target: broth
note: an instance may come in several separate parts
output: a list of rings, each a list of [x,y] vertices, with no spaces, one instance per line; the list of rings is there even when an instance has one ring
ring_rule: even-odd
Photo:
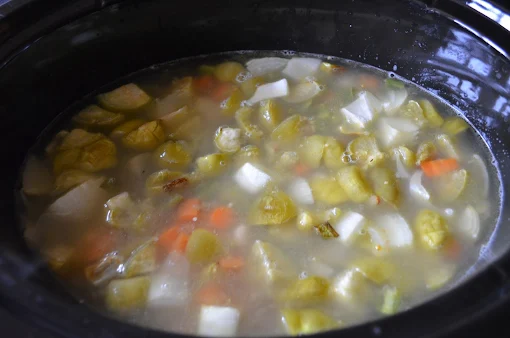
[[[472,127],[449,106],[417,86],[382,71],[349,61],[328,57],[282,53],[244,52],[196,58],[151,68],[77,103],[48,129],[28,157],[22,176],[26,240],[46,258],[51,268],[79,299],[106,313],[140,325],[174,332],[219,336],[287,335],[306,334],[353,325],[405,310],[449,289],[476,260],[482,245],[493,229],[499,208],[498,177],[489,162],[491,155]]]

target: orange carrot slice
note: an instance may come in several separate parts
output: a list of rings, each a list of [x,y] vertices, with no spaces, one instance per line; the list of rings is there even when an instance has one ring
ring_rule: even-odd
[[[228,256],[220,259],[219,264],[220,268],[227,271],[236,271],[240,270],[244,267],[245,263],[245,261],[243,257],[239,256]]]
[[[234,212],[232,208],[223,206],[224,207],[219,207],[213,210],[210,216],[209,221],[211,226],[217,229],[225,229],[229,228],[234,224],[235,220],[235,216]]]
[[[180,204],[179,205],[177,212],[177,219],[181,222],[187,222],[194,221],[198,218],[200,209],[201,207],[201,203],[199,199],[189,199],[184,201]]]
[[[435,160],[425,161],[421,163],[421,167],[426,176],[431,177],[435,177],[440,176],[458,169],[459,168],[458,161],[452,157],[448,159],[441,159]]]

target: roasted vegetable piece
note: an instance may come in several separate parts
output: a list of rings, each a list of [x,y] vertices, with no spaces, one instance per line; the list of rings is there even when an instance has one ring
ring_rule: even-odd
[[[310,120],[305,117],[298,115],[292,115],[283,121],[275,128],[271,134],[271,140],[279,142],[291,142],[297,139],[302,133],[304,131],[311,128],[311,124]]]
[[[90,105],[81,111],[73,117],[73,121],[78,124],[83,126],[90,127],[113,127],[121,123],[124,119],[124,115],[117,113],[110,112],[95,105]]]
[[[424,209],[420,211],[416,217],[415,222],[415,228],[418,234],[418,236],[424,247],[428,249],[435,250],[439,249],[445,242],[449,234],[448,230],[448,226],[446,222],[441,215],[433,211]]]
[[[221,174],[226,171],[230,162],[230,158],[228,154],[220,153],[217,153],[197,158],[196,162],[198,171],[206,176],[216,176]]]
[[[335,138],[331,137],[327,137],[324,149],[323,158],[324,164],[328,169],[335,170],[345,166],[347,164],[343,160],[344,149],[342,145]]]
[[[131,252],[131,254],[127,261],[124,264],[124,268],[123,275],[128,278],[153,272],[156,268],[157,264],[156,259],[156,242],[153,238],[146,243],[143,244]]]
[[[386,282],[396,275],[396,267],[389,261],[381,258],[375,257],[367,257],[360,259],[356,260],[353,264],[353,268],[361,273],[368,279],[373,282],[377,284],[382,284]]]
[[[247,162],[250,162],[254,163],[258,162],[260,158],[260,151],[258,147],[253,145],[247,145],[243,147],[235,154],[235,161],[237,165],[241,165]]]
[[[191,162],[192,158],[189,145],[183,141],[168,141],[157,148],[154,154],[157,163],[162,167],[175,170],[178,170],[187,168]]]
[[[359,168],[355,166],[348,166],[339,170],[337,178],[338,178],[338,182],[350,200],[357,203],[361,203],[366,201],[372,196],[372,192],[370,188],[366,182]]]
[[[263,195],[258,199],[255,202],[250,211],[248,218],[250,223],[254,225],[278,225],[289,221],[297,215],[297,209],[290,197],[282,191],[274,190]]]
[[[148,122],[142,125],[136,129],[130,132],[122,138],[122,142],[125,147],[138,151],[149,151],[155,149],[165,141],[165,133],[160,121],[156,120],[154,121]]]
[[[253,141],[260,141],[264,133],[259,127],[251,122],[251,117],[254,109],[247,107],[241,107],[235,114],[235,118],[237,123],[246,136],[248,138]]]
[[[186,256],[190,263],[205,263],[210,262],[215,259],[220,255],[222,251],[222,247],[220,241],[216,235],[206,230],[202,229],[198,229],[193,231],[188,241],[186,248]]]
[[[434,183],[435,189],[438,195],[440,200],[446,202],[452,202],[459,198],[459,197],[463,192],[466,188],[469,176],[467,171],[463,169],[447,173],[446,173],[446,174],[437,178]]]
[[[326,142],[326,137],[318,135],[312,135],[314,136],[305,137],[299,148],[298,154],[301,161],[308,166],[312,168],[317,168],[320,166],[324,151]]]
[[[166,185],[180,178],[184,178],[184,174],[180,172],[173,171],[166,169],[161,170],[150,175],[147,179],[145,184],[146,190],[150,193],[156,193],[154,194],[165,192],[165,185]]]
[[[457,148],[454,143],[454,142],[451,137],[445,134],[441,134],[436,137],[436,141],[439,151],[447,157],[457,159],[460,157]]]
[[[446,119],[442,127],[443,131],[447,134],[451,136],[454,136],[467,130],[469,127],[468,123],[463,119],[459,117],[451,117]]]
[[[129,133],[143,125],[147,121],[140,119],[133,119],[135,120],[130,120],[123,123],[116,127],[110,134],[110,138],[114,140],[120,140]]]
[[[110,92],[98,95],[98,100],[101,106],[109,110],[116,112],[132,112],[137,110],[148,104],[151,100],[150,96],[135,84],[131,83],[120,87]]]
[[[260,107],[258,113],[259,121],[261,125],[266,131],[271,132],[280,124],[282,120],[283,112],[281,106],[274,100],[265,100],[260,103]]]
[[[322,311],[314,309],[284,309],[282,312],[282,319],[285,325],[287,332],[291,335],[302,335],[311,334],[336,328],[342,325],[341,324],[325,314]]]
[[[116,147],[114,143],[101,134],[92,134],[80,129],[75,129],[64,138],[54,159],[54,173],[58,174],[65,170],[72,169],[78,169],[89,172],[95,172],[113,167],[117,164],[117,156]]]
[[[357,165],[362,168],[366,168],[374,166],[381,162],[385,158],[385,154],[380,151],[376,141],[375,137],[371,136],[360,136],[350,142],[347,147],[347,152],[351,154],[351,156]]]
[[[233,88],[229,96],[220,103],[220,109],[221,113],[225,116],[233,116],[235,113],[240,107],[241,102],[243,98],[243,95],[239,88]]]
[[[270,243],[256,240],[252,247],[252,261],[253,259],[255,269],[261,274],[268,285],[279,284],[283,284],[283,285],[296,275],[296,270],[292,263],[279,248]]]
[[[394,314],[398,311],[400,304],[401,299],[401,295],[399,291],[396,287],[391,287],[389,286],[384,288],[384,295],[383,302],[382,306],[380,310],[382,314],[390,315]]]
[[[302,304],[305,303],[311,303],[326,300],[328,296],[329,290],[329,281],[322,277],[314,276],[310,276],[303,279],[300,279],[291,284],[285,289],[281,295],[281,300],[289,302],[298,303]]]
[[[63,193],[80,184],[96,176],[89,173],[79,170],[75,170],[71,169],[63,172],[55,178],[55,193],[59,194]]]
[[[146,303],[151,280],[146,276],[137,277],[126,279],[120,279],[111,281],[108,286],[106,292],[106,305],[109,310],[116,312],[124,312],[143,307]]]
[[[316,232],[324,238],[324,239],[333,238],[339,237],[339,235],[329,222],[325,222],[318,224],[314,225]]]
[[[216,132],[214,141],[216,146],[220,151],[228,153],[235,153],[240,149],[242,140],[241,137],[241,129],[236,128],[224,127],[219,127]]]
[[[316,201],[325,203],[329,205],[336,205],[340,203],[346,202],[349,198],[348,196],[338,181],[335,177],[330,177],[316,176],[310,180],[310,186],[312,190],[313,196]]]
[[[423,111],[423,113],[428,122],[432,127],[437,128],[441,127],[443,125],[444,121],[440,114],[437,111],[434,106],[430,101],[426,100],[421,100],[420,99],[419,104]]]
[[[238,74],[245,71],[245,68],[240,63],[234,62],[225,62],[216,66],[214,70],[214,74],[217,79],[224,82],[232,82],[236,81]]]
[[[370,171],[369,175],[375,194],[380,197],[385,201],[389,203],[394,205],[398,204],[399,200],[399,190],[398,183],[396,179],[395,175],[390,169],[383,167],[377,167],[379,168],[374,168]]]
[[[289,170],[297,165],[299,161],[299,157],[297,153],[298,152],[290,151],[284,151],[277,160],[275,164],[275,168],[282,170]]]
[[[434,159],[436,157],[437,151],[436,147],[435,146],[432,142],[425,142],[420,144],[417,150],[416,159],[416,165],[420,165],[423,162]]]

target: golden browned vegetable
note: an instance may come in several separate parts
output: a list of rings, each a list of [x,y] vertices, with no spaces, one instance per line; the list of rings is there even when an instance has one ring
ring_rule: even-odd
[[[90,105],[81,111],[73,117],[73,121],[78,124],[83,126],[90,127],[113,127],[121,123],[124,119],[124,115],[117,113],[110,112],[95,105]]]
[[[372,192],[370,188],[366,182],[359,168],[355,166],[347,166],[347,167],[340,169],[338,173],[338,181],[343,190],[352,201],[357,203],[361,203],[366,201],[372,196]]]
[[[173,141],[168,141],[157,148],[154,154],[156,159],[156,162],[162,167],[175,170],[182,170],[188,167],[192,160],[192,156],[190,150],[190,148],[186,142],[182,141],[175,142]]]
[[[254,225],[278,225],[288,221],[297,216],[297,209],[290,197],[282,191],[274,190],[263,195],[256,201],[252,207],[248,217],[250,223]]]
[[[156,120],[144,124],[132,131],[122,138],[122,142],[125,147],[138,151],[148,151],[153,150],[163,143],[165,140],[165,133],[160,121]]]
[[[433,211],[429,210],[421,210],[416,217],[415,222],[415,228],[418,234],[419,238],[425,248],[436,250],[440,248],[445,242],[449,234],[448,230],[448,226],[446,222],[441,215]]]
[[[102,106],[106,109],[117,112],[132,112],[137,110],[148,104],[151,100],[150,96],[135,84],[131,83],[130,84],[124,85],[110,92],[98,95],[98,100],[101,106]]]

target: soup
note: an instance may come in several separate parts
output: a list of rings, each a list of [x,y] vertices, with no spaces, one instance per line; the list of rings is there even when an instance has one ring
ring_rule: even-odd
[[[151,69],[81,102],[45,133],[52,141],[39,143],[26,160],[22,191],[27,241],[44,256],[52,270],[77,297],[101,311],[130,322],[167,331],[213,336],[309,334],[353,325],[406,310],[450,288],[474,262],[495,221],[498,208],[497,177],[487,167],[488,152],[467,122],[441,101],[416,86],[381,71],[345,60],[294,55],[242,53],[229,55],[228,61],[203,58]]]

